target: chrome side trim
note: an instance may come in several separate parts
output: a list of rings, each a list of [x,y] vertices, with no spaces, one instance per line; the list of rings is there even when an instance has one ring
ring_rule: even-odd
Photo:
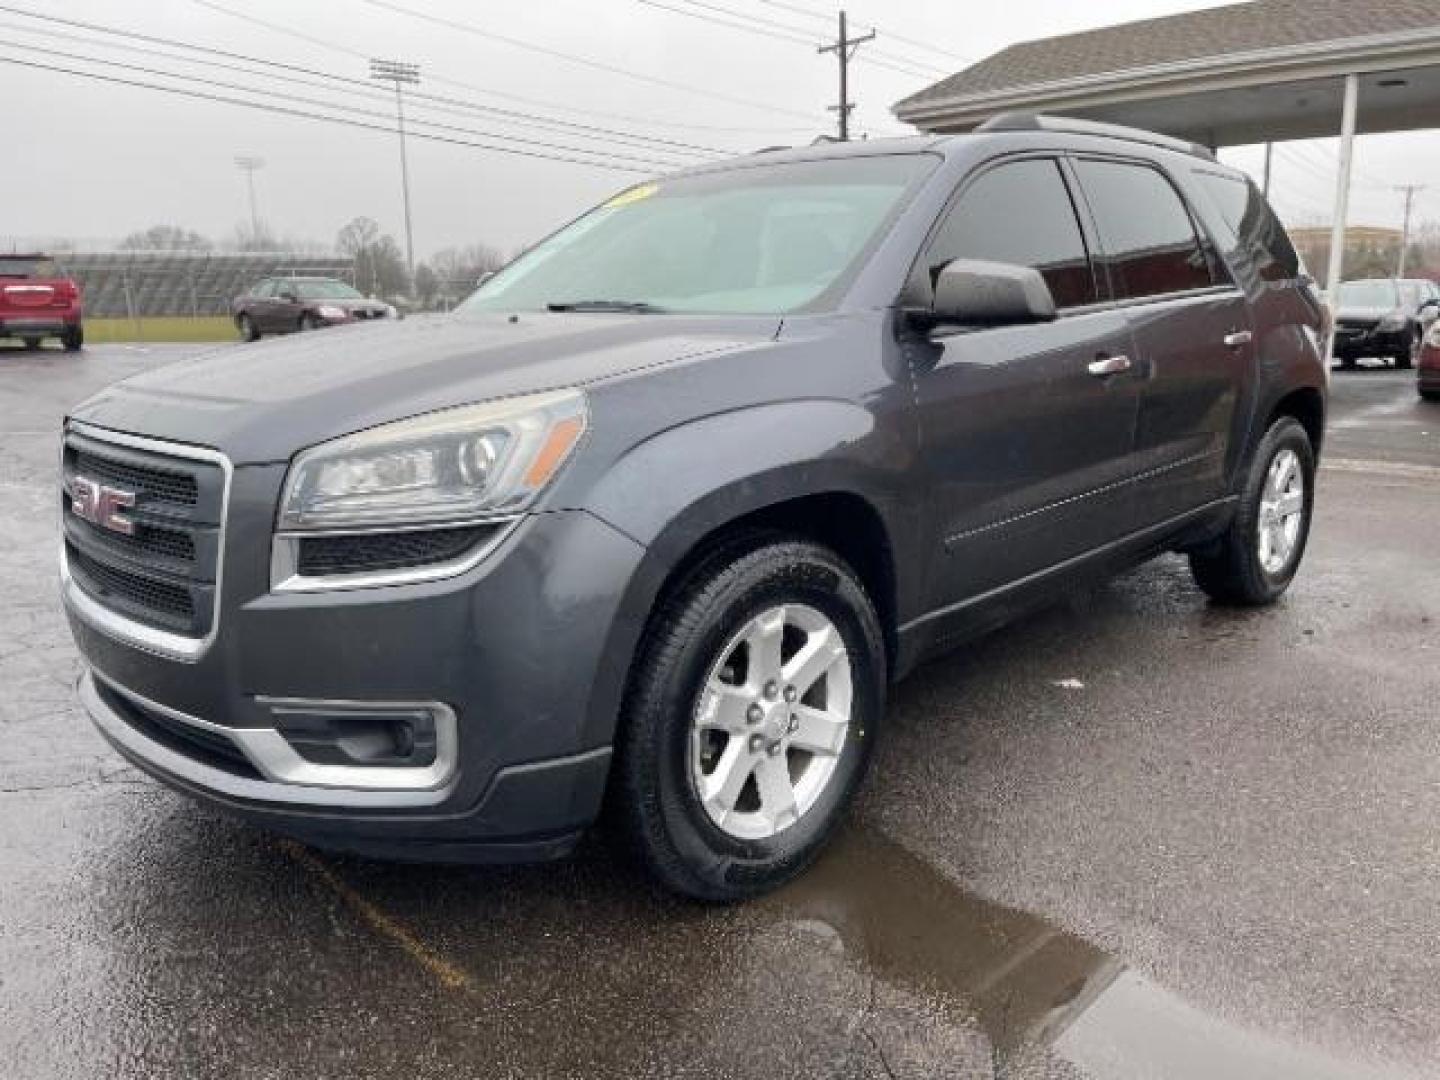
[[[436,719],[437,752],[434,764],[421,768],[318,765],[304,760],[274,728],[229,728],[164,706],[126,688],[92,667],[83,673],[77,686],[80,700],[98,729],[129,754],[190,784],[236,798],[272,803],[361,808],[398,808],[436,805],[448,797],[458,763],[458,726],[454,710],[438,702],[301,701],[296,699],[258,699],[278,705],[323,707],[329,709],[425,709]],[[96,683],[100,681],[114,692],[181,724],[225,736],[238,746],[265,779],[257,780],[233,775],[163,746],[135,729],[97,694]]]
[[[128,618],[106,607],[80,589],[69,572],[62,531],[60,550],[61,594],[66,607],[80,620],[109,637],[156,656],[187,663],[197,662],[212,645],[218,633],[223,607],[223,589],[226,537],[234,466],[224,454],[211,449],[122,433],[73,420],[66,426],[65,435],[74,432],[101,442],[217,465],[222,470],[223,481],[217,538],[214,606],[208,632],[201,639],[158,629]]]
[[[387,587],[441,580],[463,574],[479,564],[512,533],[522,518],[518,516],[396,527],[374,527],[350,529],[275,533],[272,545],[270,580],[272,591],[278,593],[306,593]],[[332,536],[390,534],[483,526],[498,526],[494,536],[454,559],[412,567],[381,571],[323,575],[303,575],[298,572],[299,544],[302,539]]]

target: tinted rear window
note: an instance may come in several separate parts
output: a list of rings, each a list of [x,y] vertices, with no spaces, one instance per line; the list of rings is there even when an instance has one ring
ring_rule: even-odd
[[[50,278],[61,276],[53,260],[47,259],[21,258],[0,256],[0,277],[27,277]]]
[[[1097,299],[1092,268],[1071,199],[1056,162],[1048,159],[1032,159],[1001,165],[981,174],[966,190],[941,227],[925,256],[932,285],[942,266],[955,258],[987,260],[1036,268],[1046,280],[1058,307],[1085,305]]]
[[[1117,298],[1140,298],[1206,288],[1216,283],[1210,262],[1189,213],[1170,181],[1157,170],[1143,165],[1097,160],[1080,160],[1075,163],[1097,225]]]
[[[1202,187],[1226,221],[1236,232],[1243,250],[1253,261],[1261,278],[1268,281],[1292,280],[1301,274],[1299,257],[1278,218],[1255,185],[1243,178],[1200,170],[1197,175]]]

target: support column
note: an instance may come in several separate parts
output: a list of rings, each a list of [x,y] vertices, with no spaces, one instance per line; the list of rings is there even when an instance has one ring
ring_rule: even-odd
[[[1332,316],[1336,309],[1338,287],[1342,278],[1344,244],[1351,180],[1351,171],[1358,99],[1358,74],[1345,75],[1337,172],[1326,286],[1326,294]],[[1325,342],[1327,370],[1334,337],[1333,324]]]

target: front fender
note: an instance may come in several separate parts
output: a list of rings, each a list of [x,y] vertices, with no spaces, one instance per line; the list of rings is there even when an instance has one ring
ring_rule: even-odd
[[[630,448],[589,489],[583,508],[645,546],[646,552],[629,583],[604,653],[607,659],[594,692],[590,734],[594,742],[608,741],[618,712],[629,667],[651,611],[669,575],[706,535],[746,515],[803,496],[838,493],[859,496],[875,508],[890,537],[913,535],[899,519],[904,512],[901,485],[915,452],[902,431],[885,431],[870,412],[855,403],[830,399],[806,399],[767,404],[713,414],[661,431]],[[899,575],[906,561],[896,552],[897,596],[904,595]]]
[[[877,503],[891,501],[890,478],[909,461],[910,448],[878,431],[874,416],[854,403],[830,399],[812,399],[767,404],[714,414],[664,430],[629,449],[592,488],[584,507],[664,558],[679,559],[704,535],[742,515],[788,499],[830,491],[849,491]]]

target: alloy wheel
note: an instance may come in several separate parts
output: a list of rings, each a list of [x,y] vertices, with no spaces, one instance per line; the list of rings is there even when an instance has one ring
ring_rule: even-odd
[[[726,644],[711,667],[696,705],[690,736],[689,769],[694,790],[712,824],[736,839],[766,839],[797,823],[815,804],[833,778],[850,729],[852,702],[852,664],[838,628],[824,614],[806,604],[772,606],[747,622]]]

